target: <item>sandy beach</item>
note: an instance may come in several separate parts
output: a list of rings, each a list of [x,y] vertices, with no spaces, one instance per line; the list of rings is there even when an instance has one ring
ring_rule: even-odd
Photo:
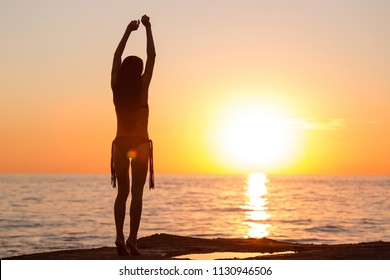
[[[91,249],[69,250],[40,253],[13,257],[6,259],[19,260],[117,260],[115,259],[153,260],[193,259],[185,256],[189,254],[206,254],[218,252],[230,252],[229,256],[221,259],[261,259],[284,260],[390,260],[390,242],[384,242],[380,241],[374,242],[351,244],[323,245],[317,244],[304,244],[281,242],[266,238],[256,239],[228,239],[222,238],[212,239],[196,238],[165,234],[155,234],[150,236],[139,239],[139,247],[142,255],[138,256],[117,256],[115,247],[104,247]],[[244,253],[256,253],[247,258],[237,257]]]

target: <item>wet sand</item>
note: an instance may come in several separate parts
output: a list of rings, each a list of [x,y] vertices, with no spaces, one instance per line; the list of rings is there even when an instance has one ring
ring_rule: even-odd
[[[211,239],[187,237],[165,234],[155,234],[151,236],[140,238],[138,245],[142,255],[138,256],[117,256],[116,247],[105,247],[90,249],[69,250],[49,252],[12,257],[5,259],[24,260],[118,260],[122,259],[137,260],[159,260],[188,259],[180,256],[190,254],[222,252],[235,252],[239,253],[248,252],[260,254],[246,259],[298,260],[390,260],[390,242],[381,242],[383,241],[353,244],[324,245],[316,244],[305,244],[281,242],[266,238],[258,239],[229,239],[223,238]],[[227,259],[238,259],[233,253]],[[283,254],[282,252],[290,252],[292,251],[296,253]]]

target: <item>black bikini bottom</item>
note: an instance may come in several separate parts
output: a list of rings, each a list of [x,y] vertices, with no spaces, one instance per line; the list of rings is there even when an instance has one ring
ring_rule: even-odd
[[[115,189],[117,179],[114,165],[113,154],[113,150],[114,144],[121,154],[125,157],[129,157],[129,152],[131,155],[131,151],[134,150],[142,144],[149,143],[149,159],[148,157],[149,163],[149,188],[154,190],[154,177],[153,154],[153,145],[152,140],[144,137],[136,136],[119,136],[121,137],[116,137],[112,143],[111,152],[111,184]]]

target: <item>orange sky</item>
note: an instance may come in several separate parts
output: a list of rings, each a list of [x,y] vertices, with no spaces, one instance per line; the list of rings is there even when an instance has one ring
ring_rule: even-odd
[[[149,133],[155,144],[155,167],[157,173],[236,173],[254,171],[295,174],[390,174],[390,85],[388,77],[390,70],[390,17],[390,1],[286,1],[221,1],[192,0],[188,1],[114,1],[84,1],[5,1],[0,3],[0,33],[2,40],[0,47],[0,114],[1,146],[0,172],[108,173],[111,142],[115,134],[115,115],[110,87],[110,73],[113,54],[129,20],[139,18],[146,12],[151,18],[157,53],[156,67],[150,90],[150,112]],[[260,113],[267,111],[266,121],[271,114],[276,127],[283,132],[263,143],[261,135],[273,135],[270,131],[251,125],[260,135],[244,134],[237,150],[248,148],[248,138],[259,137],[265,151],[278,149],[278,138],[287,139],[279,159],[266,158],[245,164],[245,157],[238,159],[225,137],[235,133],[229,123],[233,113],[245,102]],[[145,59],[145,32],[141,27],[130,39],[124,54],[136,54]]]

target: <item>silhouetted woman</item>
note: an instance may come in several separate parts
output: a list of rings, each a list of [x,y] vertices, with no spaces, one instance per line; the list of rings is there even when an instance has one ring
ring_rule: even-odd
[[[116,180],[118,184],[118,189],[114,207],[114,211],[116,230],[116,247],[119,255],[139,255],[140,253],[137,248],[137,235],[141,218],[143,190],[147,175],[149,159],[151,168],[150,181],[150,187],[153,188],[152,145],[148,133],[148,118],[149,114],[148,99],[148,90],[152,75],[156,56],[149,17],[144,15],[141,20],[146,29],[147,47],[147,58],[144,73],[143,69],[143,62],[139,57],[133,56],[126,57],[122,62],[121,57],[131,32],[138,29],[140,21],[134,20],[130,22],[115,52],[113,62],[111,77],[111,84],[117,120],[117,128],[116,137],[112,144],[111,173],[112,186],[116,188]],[[130,233],[126,243],[123,231],[127,199],[131,189],[130,219]],[[131,188],[129,171],[131,164]]]

